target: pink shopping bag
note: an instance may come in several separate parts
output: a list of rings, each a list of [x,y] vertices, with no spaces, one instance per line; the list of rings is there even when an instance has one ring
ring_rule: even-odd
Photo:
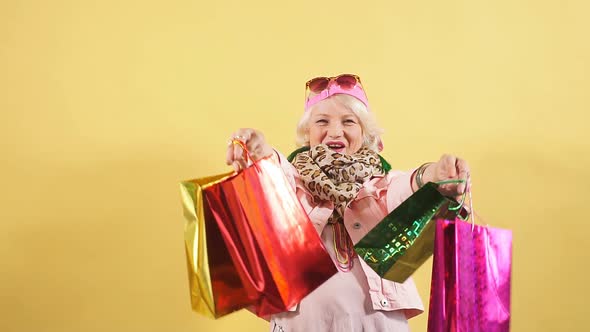
[[[510,230],[488,227],[465,222],[458,219],[454,220],[438,219],[436,225],[428,328],[428,332],[502,332],[509,331],[510,318],[512,234]]]

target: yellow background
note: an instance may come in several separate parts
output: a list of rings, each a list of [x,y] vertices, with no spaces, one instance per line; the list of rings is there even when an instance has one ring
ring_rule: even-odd
[[[298,1],[65,1],[0,1],[0,317],[0,331],[266,331],[267,323],[243,311],[214,322],[190,311],[183,242],[183,221],[178,181],[228,171],[224,163],[226,140],[239,126],[262,129],[270,143],[286,154],[293,149],[295,124],[302,112],[305,79],[351,71],[361,76],[380,125],[386,129],[384,155],[396,169],[408,169],[448,152],[464,157],[472,166],[475,206],[485,223],[514,230],[512,313],[512,331],[586,331],[588,311],[588,199],[590,79],[589,5],[587,1]],[[415,277],[426,306],[429,292],[430,266],[428,262]],[[413,331],[426,331],[426,313],[411,321]]]

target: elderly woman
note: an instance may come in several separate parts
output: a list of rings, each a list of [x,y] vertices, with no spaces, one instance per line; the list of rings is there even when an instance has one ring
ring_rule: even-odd
[[[277,153],[285,173],[291,182],[302,205],[308,214],[339,271],[331,278],[306,297],[291,311],[271,316],[270,331],[347,331],[409,331],[407,319],[423,312],[423,306],[412,278],[401,284],[380,278],[365,262],[354,254],[353,245],[402,202],[425,183],[453,179],[467,179],[469,168],[465,161],[450,155],[443,155],[438,162],[424,164],[411,172],[393,171],[388,163],[378,154],[381,150],[380,130],[370,112],[367,98],[358,76],[346,74],[338,76],[314,78],[306,83],[307,96],[304,113],[297,127],[297,140],[300,147],[287,158]],[[273,155],[274,151],[259,131],[252,129],[239,129],[231,137],[244,141],[254,160]],[[229,145],[226,162],[238,170],[248,166],[239,145]],[[464,183],[442,185],[438,188],[445,196],[460,196],[466,188]]]

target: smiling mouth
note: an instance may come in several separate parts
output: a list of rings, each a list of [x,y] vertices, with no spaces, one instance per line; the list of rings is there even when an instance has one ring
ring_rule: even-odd
[[[328,142],[326,145],[331,149],[335,151],[340,152],[345,148],[345,145],[343,143],[337,142]]]

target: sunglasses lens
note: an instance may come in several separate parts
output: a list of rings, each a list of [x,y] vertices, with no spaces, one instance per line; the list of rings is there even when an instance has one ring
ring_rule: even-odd
[[[337,83],[341,88],[346,89],[351,89],[355,87],[358,82],[356,77],[352,75],[342,75],[335,79]]]
[[[319,93],[327,88],[327,87],[329,83],[329,78],[323,77],[317,77],[319,78],[315,78],[310,81],[309,80],[308,86],[311,92],[315,93]]]

